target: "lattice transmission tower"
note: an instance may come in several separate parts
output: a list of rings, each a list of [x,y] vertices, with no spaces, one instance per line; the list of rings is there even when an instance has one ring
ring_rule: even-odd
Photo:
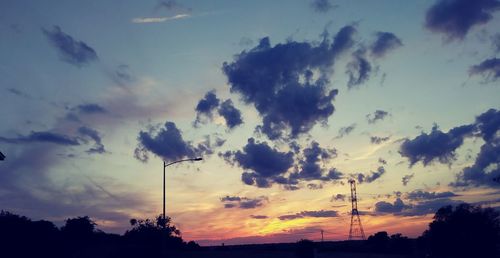
[[[362,240],[366,240],[365,234],[362,225],[357,206],[356,181],[352,179],[351,178],[348,182],[350,183],[351,195],[352,212],[351,213],[351,222],[350,227],[349,236],[348,240],[354,240],[358,239]]]

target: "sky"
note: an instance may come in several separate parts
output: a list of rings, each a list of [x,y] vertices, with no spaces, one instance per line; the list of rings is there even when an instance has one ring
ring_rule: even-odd
[[[500,2],[496,0],[427,0],[423,1],[369,0],[183,1],[179,0],[111,1],[27,1],[2,0],[0,4],[0,150],[6,157],[0,164],[0,209],[62,225],[66,218],[89,215],[103,231],[121,234],[130,228],[130,218],[152,218],[162,213],[162,163],[202,156],[203,161],[181,163],[166,167],[166,210],[185,240],[193,240],[203,245],[292,242],[305,238],[319,241],[322,229],[326,240],[345,240],[348,236],[351,211],[349,178],[357,181],[358,208],[366,236],[382,231],[416,237],[422,234],[438,208],[463,202],[500,209]]]

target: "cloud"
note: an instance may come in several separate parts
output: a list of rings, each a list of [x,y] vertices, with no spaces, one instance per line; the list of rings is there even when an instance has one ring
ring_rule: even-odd
[[[323,185],[321,184],[309,183],[308,185],[307,183],[307,188],[308,188],[312,190],[318,190],[323,188]]]
[[[369,124],[373,124],[380,120],[380,121],[385,119],[389,114],[390,116],[389,112],[382,110],[376,110],[375,112],[371,114],[367,114],[366,117],[366,118]]]
[[[414,176],[414,174],[409,174],[402,177],[402,183],[404,186],[408,186],[407,185]]]
[[[355,129],[356,125],[356,123],[354,123],[350,125],[345,127],[341,127],[338,132],[338,136],[335,137],[336,139],[343,138],[343,137],[348,135]]]
[[[121,64],[116,67],[113,71],[108,73],[108,75],[111,79],[115,83],[120,86],[126,86],[131,84],[136,81],[136,78],[131,74],[129,66],[124,64]]]
[[[474,129],[474,125],[466,125],[454,128],[446,133],[443,132],[438,129],[437,125],[434,125],[430,134],[422,133],[412,140],[406,139],[404,140],[400,147],[399,153],[404,157],[408,158],[410,162],[410,167],[420,161],[421,161],[425,167],[435,160],[436,160],[444,164],[451,164],[456,158],[455,152],[463,143],[465,137],[471,136]]]
[[[497,33],[491,36],[491,42],[493,49],[495,53],[500,53],[500,33]]]
[[[452,200],[448,198],[442,198],[432,199],[414,203],[415,204],[405,203],[399,197],[393,203],[382,201],[376,203],[375,206],[374,214],[379,215],[389,214],[393,214],[399,216],[420,216],[429,214],[433,214],[440,208],[444,206],[451,205],[456,205],[464,202]]]
[[[466,167],[457,175],[457,182],[450,184],[453,186],[478,186],[483,185],[493,187],[498,187],[499,185],[497,180],[500,176],[500,137],[497,136],[496,138],[482,145],[474,163],[472,166]]]
[[[223,102],[222,102],[218,111],[219,115],[223,117],[225,121],[228,128],[232,129],[237,126],[243,124],[243,120],[241,115],[241,111],[234,107],[233,102],[229,99]]]
[[[233,162],[245,170],[249,170],[252,172],[244,172],[242,175],[242,181],[248,185],[255,185],[259,187],[269,187],[274,179],[286,173],[293,165],[294,161],[292,152],[280,152],[279,150],[272,148],[265,142],[262,143],[256,142],[254,138],[249,138],[247,144],[244,146],[242,151],[228,152],[221,154],[225,159],[226,161]]]
[[[16,137],[12,138],[2,137],[0,135],[0,142],[3,142],[13,144],[21,144],[42,143],[49,143],[61,145],[70,146],[80,145],[77,139],[66,135],[54,132],[46,131],[41,131],[37,132],[33,131],[28,135],[24,136],[20,135]]]
[[[346,195],[342,194],[335,194],[337,195],[333,195],[330,200],[331,202],[336,201],[345,201],[346,197]]]
[[[251,218],[256,219],[266,219],[269,217],[265,215],[250,215]]]
[[[311,6],[313,9],[315,11],[319,13],[325,13],[337,7],[338,6],[334,6],[330,1],[331,0],[312,0],[311,5]]]
[[[268,37],[260,40],[259,44],[254,48],[236,55],[233,62],[224,62],[222,69],[228,80],[231,92],[240,94],[244,103],[253,104],[262,118],[263,124],[256,128],[272,140],[288,137],[295,138],[310,131],[318,123],[325,123],[335,110],[332,103],[339,90],[327,89],[329,74],[336,58],[350,48],[354,43],[352,37],[356,31],[353,26],[345,26],[336,34],[332,44],[326,38],[319,44],[292,41],[272,46]]]
[[[187,14],[183,13],[185,14],[178,14],[173,16],[165,17],[150,17],[134,18],[130,21],[133,23],[139,24],[150,23],[160,23],[168,21],[183,19],[185,19],[191,17],[191,15]]]
[[[308,217],[320,218],[333,217],[338,217],[338,212],[334,210],[320,210],[318,211],[302,211],[296,214],[284,215],[277,217],[281,220],[290,220]]]
[[[443,192],[429,192],[420,190],[416,190],[416,191],[409,192],[406,194],[406,198],[410,200],[429,200],[443,198],[448,198],[458,196],[458,195],[454,193],[449,191]]]
[[[399,198],[398,198],[393,202],[395,203],[391,203],[383,201],[377,202],[375,205],[375,212],[378,213],[399,213],[406,209],[410,208],[411,206],[404,204],[404,202]]]
[[[384,137],[374,136],[370,136],[370,142],[373,144],[380,144],[389,140],[390,138],[390,136]]]
[[[225,197],[220,198],[221,202],[223,203],[225,208],[233,208],[238,207],[242,209],[251,209],[263,206],[265,201],[268,201],[268,197],[262,196],[255,198],[242,197],[234,196],[227,196]]]
[[[226,126],[230,129],[242,124],[243,120],[241,115],[241,111],[234,107],[232,100],[228,99],[222,102],[216,95],[215,89],[206,93],[203,99],[199,101],[195,109],[196,113],[196,119],[193,124],[196,127],[207,122],[207,120],[213,120],[213,113],[216,109],[219,115],[225,120]]]
[[[386,171],[384,167],[383,166],[379,166],[376,171],[372,171],[367,175],[360,173],[353,175],[354,176],[357,178],[357,182],[360,184],[365,183],[370,183],[376,180],[382,176]]]
[[[302,156],[304,156],[298,161],[300,169],[290,174],[290,178],[292,181],[301,180],[324,180],[322,181],[336,180],[337,178],[333,179],[328,176],[338,177],[338,170],[331,173],[325,173],[326,169],[322,168],[320,162],[327,162],[337,157],[337,152],[335,148],[329,149],[320,147],[319,143],[312,141],[309,147],[303,149]]]
[[[220,101],[220,100],[216,95],[215,89],[211,91],[207,92],[204,97],[200,100],[195,108],[196,114],[196,119],[194,123],[195,126],[207,122],[202,118],[207,118],[211,120],[213,116],[213,111],[218,108]]]
[[[76,109],[77,110],[81,113],[84,114],[92,114],[107,113],[107,110],[98,104],[92,103],[88,103],[90,104],[82,104],[77,106]]]
[[[376,35],[376,40],[371,44],[369,48],[371,53],[374,57],[379,58],[383,57],[390,51],[400,47],[404,45],[403,44],[401,40],[394,34],[389,32],[377,32]]]
[[[168,11],[179,12],[191,12],[192,10],[192,8],[188,8],[174,0],[170,0],[166,1],[159,1],[158,6],[157,4],[156,9],[164,8],[165,9]]]
[[[352,57],[352,61],[347,64],[346,69],[346,73],[349,77],[348,83],[347,85],[349,89],[351,89],[364,83],[369,79],[371,74],[372,68],[371,64],[366,57],[366,51],[363,49],[359,49],[353,53]]]
[[[433,32],[442,33],[448,41],[455,40],[462,40],[472,28],[481,25],[488,23],[493,17],[492,14],[500,9],[500,2],[496,0],[476,0],[472,1],[468,0],[439,0],[427,10],[426,15],[425,27]]]
[[[80,67],[94,61],[98,60],[98,57],[94,49],[89,46],[83,41],[78,41],[69,35],[63,32],[59,26],[53,26],[52,30],[50,31],[42,27],[42,31],[47,38],[58,51],[63,61],[69,63],[78,67]]]
[[[88,127],[83,126],[78,129],[79,133],[84,136],[88,137],[94,141],[95,145],[94,147],[86,151],[89,154],[101,154],[106,152],[104,145],[102,143],[101,137],[100,137],[98,132],[97,131],[93,129]]]
[[[148,160],[148,152],[151,152],[157,156],[168,162],[186,158],[193,158],[205,155],[209,155],[213,153],[213,148],[221,146],[224,142],[222,139],[216,139],[215,143],[212,143],[210,137],[206,135],[204,141],[196,145],[189,141],[185,141],[182,136],[181,131],[176,127],[175,123],[167,121],[164,125],[156,134],[152,129],[147,132],[143,131],[140,132],[138,138],[138,145],[134,152],[134,156],[139,160],[145,162]]]
[[[477,65],[472,66],[469,70],[469,74],[472,75],[481,75],[484,79],[487,82],[491,82],[495,81],[500,78],[500,59],[498,58],[493,58],[485,60],[484,61]]]
[[[309,181],[314,180],[331,181],[342,179],[344,174],[334,168],[327,170],[321,164],[329,161],[337,156],[336,149],[321,148],[318,143],[313,141],[310,146],[302,150],[302,153],[298,152],[301,156],[297,157],[297,163],[294,167],[295,161],[293,152],[282,152],[269,146],[266,142],[260,143],[256,142],[253,138],[250,138],[246,146],[243,147],[243,151],[229,151],[218,155],[230,164],[237,165],[246,170],[243,174],[241,178],[244,184],[265,188],[270,187],[274,183],[280,184],[287,190],[297,190],[299,181]],[[309,188],[320,187],[316,184],[308,186]],[[292,172],[290,168],[294,168]]]
[[[472,166],[465,167],[457,176],[457,180],[449,185],[457,187],[477,186],[481,185],[498,187],[498,185],[495,180],[500,174],[500,111],[495,109],[490,109],[475,118],[475,122],[470,124],[455,127],[445,133],[437,129],[437,125],[433,126],[431,134],[422,133],[412,140],[407,139],[401,144],[399,153],[404,157],[407,157],[411,166],[420,161],[426,166],[435,160],[445,164],[450,164],[456,159],[456,155],[455,151],[462,145],[466,137],[476,138],[481,137],[484,142]]]
[[[9,88],[7,89],[6,90],[6,91],[14,95],[21,97],[30,98],[30,95],[20,90],[13,88]]]

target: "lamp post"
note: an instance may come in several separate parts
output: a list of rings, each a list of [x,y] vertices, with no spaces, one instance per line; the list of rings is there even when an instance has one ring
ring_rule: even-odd
[[[179,160],[168,163],[166,163],[163,159],[163,218],[162,225],[165,230],[166,227],[166,193],[165,189],[166,181],[166,167],[177,163],[188,161],[200,161],[203,159],[200,157],[196,158],[185,159]]]

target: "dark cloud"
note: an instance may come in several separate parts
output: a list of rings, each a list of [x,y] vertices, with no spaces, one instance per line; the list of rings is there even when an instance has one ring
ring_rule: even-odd
[[[175,123],[167,121],[163,127],[155,134],[154,130],[152,129],[147,132],[143,131],[140,132],[138,138],[138,145],[134,152],[134,156],[145,163],[148,159],[148,152],[151,152],[160,157],[166,161],[173,161],[185,158],[191,158],[212,154],[215,147],[219,147],[225,142],[219,138],[213,143],[208,135],[206,136],[204,141],[196,145],[189,141],[185,141],[182,136],[181,131],[176,127]]]
[[[346,69],[346,73],[349,77],[348,83],[347,85],[349,89],[351,89],[364,83],[369,79],[371,74],[372,68],[371,64],[366,57],[366,50],[360,49],[353,53],[352,57],[352,61],[347,64]]]
[[[430,134],[423,133],[412,140],[407,139],[401,144],[399,153],[404,157],[407,157],[411,166],[420,161],[426,166],[435,160],[447,164],[451,164],[456,158],[455,152],[463,143],[465,137],[481,137],[484,142],[472,166],[466,167],[458,174],[456,182],[451,183],[452,186],[460,187],[484,185],[497,187],[499,185],[493,180],[500,175],[500,139],[499,135],[500,127],[500,111],[494,109],[490,109],[477,117],[474,123],[453,128],[449,132],[445,133],[439,130],[435,124]]]
[[[457,201],[446,198],[440,198],[423,201],[412,204],[406,204],[399,198],[397,198],[394,203],[384,202],[386,201],[377,202],[375,205],[375,214],[392,214],[402,216],[420,216],[429,214],[433,214],[440,208],[447,205],[456,205],[462,203],[461,201]]]
[[[416,191],[409,192],[406,194],[406,198],[410,200],[429,200],[443,198],[448,198],[458,196],[458,195],[454,193],[449,191],[443,192],[429,192],[420,190],[416,190]]]
[[[356,125],[356,123],[354,123],[350,125],[345,127],[341,127],[338,132],[338,136],[335,137],[336,139],[343,138],[343,137],[348,135],[355,129]]]
[[[312,190],[318,190],[323,188],[323,185],[321,184],[309,183],[308,185],[307,183],[307,188],[308,188]]]
[[[440,199],[436,199],[420,202],[414,205],[409,209],[405,210],[401,215],[408,216],[420,216],[430,214],[435,214],[436,211],[440,208],[444,206],[451,205],[455,206],[456,205],[463,203],[462,201],[456,201],[451,199],[445,198],[438,198]]]
[[[50,143],[69,146],[80,145],[77,139],[66,135],[54,132],[45,131],[41,131],[37,132],[33,131],[28,135],[24,136],[20,135],[16,137],[10,138],[0,136],[0,142],[3,142],[13,144],[19,144],[42,143]]]
[[[76,109],[79,113],[86,114],[92,114],[107,113],[107,110],[103,107],[98,104],[93,103],[90,103],[86,104],[82,104],[77,106]]]
[[[498,58],[492,58],[490,59],[484,60],[484,61],[477,65],[472,66],[469,71],[470,76],[471,75],[481,75],[484,79],[487,82],[491,82],[495,81],[500,78],[500,59]]]
[[[376,39],[370,46],[370,51],[373,56],[378,58],[383,57],[390,51],[402,46],[403,44],[401,40],[394,34],[389,32],[377,32],[376,35]]]
[[[242,151],[230,151],[219,154],[225,161],[233,165],[237,165],[246,170],[242,175],[241,179],[245,184],[265,188],[269,187],[274,183],[281,184],[287,190],[295,190],[299,189],[297,185],[301,180],[306,181],[316,180],[327,181],[332,181],[342,179],[344,174],[334,168],[326,170],[322,164],[338,156],[337,155],[336,149],[321,148],[318,143],[313,141],[309,147],[303,149],[297,159],[297,163],[294,167],[295,162],[293,152],[282,152],[269,146],[266,142],[260,143],[256,142],[253,138],[250,138],[246,146],[244,146]],[[319,187],[315,183],[314,186],[311,185],[307,187]],[[288,171],[292,168],[294,168],[293,172]]]
[[[495,180],[500,177],[500,137],[497,137],[482,145],[474,163],[472,166],[466,167],[458,174],[457,178],[457,182],[451,184],[454,186],[478,186],[482,185],[494,187],[499,187],[500,184]],[[498,130],[497,133],[498,136]]]
[[[80,67],[94,61],[98,60],[98,57],[94,49],[89,46],[84,42],[75,40],[74,38],[67,34],[62,31],[59,26],[53,26],[52,30],[48,30],[43,28],[42,31],[47,38],[58,51],[63,61],[69,63],[78,67]]]
[[[320,147],[319,143],[312,141],[310,146],[303,149],[302,157],[299,161],[300,169],[294,172],[289,177],[294,180],[321,180],[326,181],[333,180],[328,176],[333,176],[337,177],[338,175],[333,172],[332,174],[328,173],[326,175],[324,167],[323,169],[320,162],[326,162],[332,159],[337,157],[337,153],[336,149],[329,149]]]
[[[30,98],[30,95],[20,90],[13,88],[9,88],[5,90],[8,90],[6,91],[14,95],[21,97]]]
[[[443,132],[438,129],[437,125],[434,125],[430,134],[423,133],[411,140],[408,139],[404,140],[400,147],[399,153],[404,157],[408,158],[411,166],[420,161],[421,161],[425,167],[435,160],[445,164],[451,164],[456,158],[455,152],[463,143],[465,137],[471,136],[474,129],[474,125],[466,125],[454,128],[446,133]]]
[[[329,1],[331,0],[312,0],[311,5],[314,11],[321,13],[325,13],[331,10],[336,7]]]
[[[472,1],[468,0],[438,0],[435,4],[428,9],[426,15],[425,27],[434,32],[444,34],[447,40],[460,40],[464,38],[471,28],[484,24],[485,24],[491,20],[494,12],[498,11],[500,7],[500,2],[496,0],[476,0]]]
[[[287,215],[284,215],[277,217],[281,220],[290,220],[308,217],[322,218],[329,217],[338,217],[338,212],[334,210],[321,210],[317,211],[303,211],[299,213]]]
[[[500,33],[497,33],[491,36],[491,42],[493,49],[495,53],[500,53]]]
[[[225,208],[233,208],[238,207],[242,209],[251,209],[263,206],[264,202],[268,201],[268,197],[262,196],[255,198],[242,197],[234,196],[227,196],[225,197],[220,198],[221,202],[223,203]]]
[[[216,95],[215,89],[211,91],[207,92],[203,98],[199,101],[195,109],[196,113],[196,119],[194,123],[195,126],[205,122],[202,118],[207,118],[211,120],[213,116],[213,111],[218,108],[220,101],[220,100]]]
[[[390,115],[389,112],[382,110],[376,110],[374,113],[366,115],[366,120],[367,118],[368,123],[373,124],[380,120],[382,120],[389,115]]]
[[[157,5],[156,9],[158,9],[162,8],[168,10],[166,11],[171,11],[176,13],[185,12],[192,12],[192,8],[187,7],[182,4],[181,4],[174,0],[169,0],[165,1],[159,1],[158,5]]]
[[[280,152],[279,150],[272,148],[265,142],[261,143],[257,142],[253,138],[249,138],[246,146],[244,146],[242,151],[227,152],[222,155],[242,168],[252,172],[244,172],[242,175],[242,180],[245,184],[252,185],[256,185],[259,187],[268,187],[271,185],[271,181],[286,173],[293,165],[294,161],[292,152]]]
[[[414,174],[409,174],[402,177],[402,183],[404,186],[408,186],[407,185],[414,176]]]
[[[78,129],[78,133],[93,140],[95,144],[95,146],[86,151],[87,153],[92,154],[101,154],[106,152],[100,136],[98,132],[95,130],[91,128],[83,126]]]
[[[196,119],[193,126],[197,127],[199,124],[203,124],[207,122],[207,119],[212,120],[214,111],[218,109],[218,114],[224,119],[227,127],[231,129],[243,123],[243,120],[241,115],[241,111],[234,107],[232,100],[228,99],[222,102],[216,95],[215,89],[206,93],[203,99],[199,101],[195,109],[196,113]]]
[[[342,194],[335,194],[337,195],[333,195],[330,200],[331,202],[336,201],[345,201],[346,197],[346,195]]]
[[[370,142],[373,144],[380,144],[389,140],[390,138],[390,136],[384,137],[374,136],[370,136]]]
[[[480,115],[476,117],[476,121],[475,125],[479,131],[479,135],[482,137],[485,142],[489,143],[493,140],[498,139],[498,132],[500,129],[500,110],[493,109],[489,109],[489,110]]]
[[[353,26],[346,26],[339,31],[331,44],[327,38],[317,45],[306,42],[289,41],[285,43],[272,46],[268,38],[263,38],[256,47],[248,51],[244,51],[237,55],[232,63],[224,63],[222,69],[228,80],[231,92],[239,93],[245,103],[254,105],[262,118],[263,124],[257,129],[272,139],[284,138],[286,133],[290,137],[295,138],[302,134],[309,132],[318,122],[326,122],[329,116],[333,114],[334,108],[332,102],[339,91],[327,89],[329,74],[336,58],[350,48],[354,42],[352,38],[356,30]]]
[[[400,213],[405,209],[407,209],[411,207],[411,206],[404,204],[404,202],[399,198],[398,198],[393,202],[395,203],[391,203],[383,201],[377,202],[375,205],[375,212],[378,213]]]
[[[384,167],[383,166],[379,166],[376,171],[372,171],[367,175],[360,173],[353,175],[356,177],[357,181],[359,184],[366,183],[370,183],[376,180],[382,176],[386,171]]]
[[[243,121],[240,110],[234,107],[233,102],[229,99],[223,102],[222,102],[218,111],[219,115],[223,117],[225,120],[227,127],[231,129],[243,123]]]
[[[251,218],[256,219],[266,219],[269,217],[265,215],[250,215]]]
[[[125,86],[129,85],[135,81],[136,80],[134,76],[132,75],[130,71],[130,67],[128,65],[122,64],[123,65],[118,65],[115,69],[115,70],[109,73],[108,74],[112,81],[116,83],[117,85],[121,86]]]

